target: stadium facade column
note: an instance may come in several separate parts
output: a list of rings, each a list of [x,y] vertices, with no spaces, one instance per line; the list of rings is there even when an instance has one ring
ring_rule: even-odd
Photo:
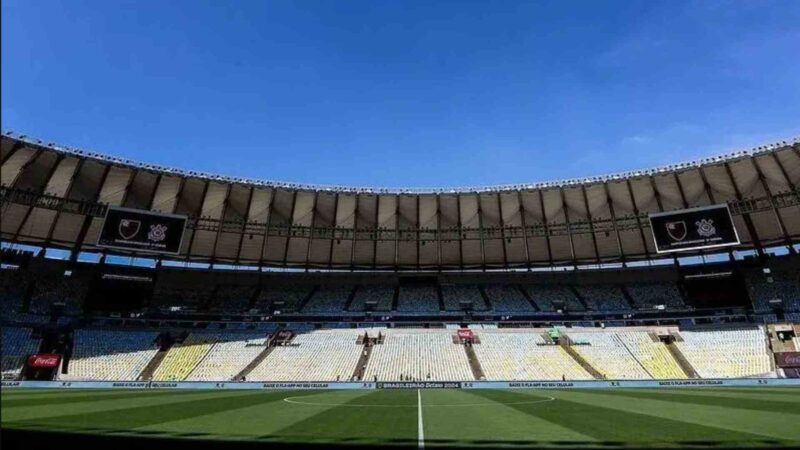
[[[478,224],[479,238],[481,254],[481,268],[484,273],[486,270],[486,266],[485,249],[483,219],[482,207],[482,203],[480,193],[476,192],[477,208]]]
[[[313,200],[312,209],[312,214],[310,230],[307,246],[305,260],[305,264],[304,271],[308,273],[309,267],[309,263],[311,250],[314,234],[316,230],[317,205],[318,203],[319,191],[315,191]]]
[[[585,184],[581,183],[581,193],[583,197],[585,209],[591,235],[597,263],[600,264],[601,260],[595,232],[593,219],[589,205]]]
[[[93,218],[92,216],[87,214],[85,217],[80,230],[73,246],[73,251],[75,259],[73,261],[73,254],[70,255],[70,261],[73,262],[77,260],[77,256],[82,246],[89,228],[92,222]],[[103,187],[106,182],[112,166],[109,164],[104,169],[103,174],[97,188],[97,192],[93,195],[93,203],[98,203]]]
[[[277,190],[273,186],[270,190],[270,196],[267,208],[267,219],[264,226],[264,236],[260,251],[258,264],[260,273],[263,273],[264,264],[264,256],[267,246],[267,242],[271,231],[271,224],[273,215],[273,211]],[[261,284],[261,277],[259,277],[259,284]]]
[[[783,164],[777,156],[776,152],[771,152],[770,154],[778,167],[785,181],[794,195],[796,203],[800,203],[800,193],[799,195],[796,185],[792,181],[787,172]],[[793,254],[797,253],[793,245],[789,245],[789,251]],[[799,158],[800,158],[800,153],[795,149],[793,149]]]
[[[543,198],[543,193],[541,188],[537,189],[542,216],[542,223],[544,231],[545,239],[547,246],[547,251],[549,266],[552,267],[553,263],[552,248],[550,238],[551,235],[548,222],[547,215]]]
[[[241,264],[241,254],[245,237],[247,228],[250,221],[249,215],[251,210],[251,206],[255,189],[254,185],[249,187],[248,199],[246,203],[246,211],[245,211],[240,230],[240,235],[238,247],[236,255],[235,262],[237,265]]]
[[[760,259],[764,259],[765,255],[761,241],[761,240],[756,230],[749,213],[745,212],[742,215],[743,219],[754,244],[756,252]],[[723,165],[733,187],[737,201],[742,202],[743,198],[735,178],[728,162],[724,162]]]
[[[569,241],[570,246],[570,250],[572,261],[573,267],[577,268],[577,261],[576,257],[573,237],[572,232],[572,228],[570,220],[568,208],[566,203],[565,194],[563,186],[559,186],[560,197],[562,202],[562,209],[564,212],[566,225]]]
[[[284,246],[283,256],[281,262],[281,267],[288,267],[288,251],[291,239],[293,234],[294,228],[294,218],[297,200],[297,190],[292,190],[292,199],[289,217],[288,224],[286,228],[286,240]]]
[[[643,224],[641,218],[642,215],[638,207],[635,197],[633,193],[632,185],[629,178],[626,178],[625,181],[627,187],[627,191],[629,195],[631,202],[632,208],[636,219],[645,257],[648,262],[651,261],[651,256],[650,252],[648,248]]]
[[[519,213],[520,211],[520,222],[522,230],[523,241],[524,245],[524,252],[526,260],[527,270],[531,272],[531,262],[529,245],[527,236],[528,232],[526,221],[526,212],[523,201],[522,196],[522,190],[517,190],[518,208]]]
[[[617,220],[613,203],[607,181],[603,181],[604,193],[605,191],[607,205],[611,218],[612,225],[616,238],[617,247],[621,262],[623,267],[627,267],[627,260],[621,241],[621,239],[617,223]]]
[[[63,159],[65,155],[59,154],[52,166],[48,169],[48,173],[42,182],[44,185],[35,189],[36,194],[41,195]],[[28,221],[32,213],[36,208],[33,201],[31,206],[28,206],[23,218],[14,233],[13,242],[17,242],[24,226]],[[27,168],[34,164],[38,159],[45,156],[46,154],[43,150],[37,149],[35,156],[25,163],[18,173],[17,178],[21,176]],[[12,186],[18,181],[15,178],[8,186]]]
[[[356,238],[358,234],[358,203],[360,194],[356,192],[355,206],[353,208],[353,239],[350,243],[350,271],[355,270],[356,250]],[[336,214],[339,207],[339,194],[336,194],[336,205],[334,206],[333,219],[334,223],[336,223]],[[334,239],[331,239],[331,251],[333,251],[333,243]],[[331,253],[331,258],[333,258],[333,253]]]
[[[767,194],[773,213],[782,235],[786,244],[789,249],[793,249],[791,238],[787,232],[783,219],[775,203],[775,200],[771,189],[768,184],[761,168],[758,164],[755,157],[750,157],[750,161],[757,174],[763,188]]]
[[[50,246],[50,245],[54,231],[63,211],[63,206],[67,202],[63,201],[59,202],[59,206],[52,222],[51,223],[43,245],[45,248]],[[64,191],[65,200],[69,198],[75,182],[79,175],[83,167],[86,158],[79,158],[76,166],[69,180],[68,185]]]

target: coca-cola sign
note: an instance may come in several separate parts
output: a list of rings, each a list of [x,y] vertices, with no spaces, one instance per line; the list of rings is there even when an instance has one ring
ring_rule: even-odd
[[[54,354],[35,354],[28,357],[28,366],[34,368],[53,368],[58,366],[60,361],[60,355]]]
[[[800,352],[785,352],[781,353],[775,353],[776,364],[780,367],[800,367]]]
[[[473,337],[473,333],[471,330],[467,329],[459,329],[457,333],[460,338],[463,339],[470,339]]]

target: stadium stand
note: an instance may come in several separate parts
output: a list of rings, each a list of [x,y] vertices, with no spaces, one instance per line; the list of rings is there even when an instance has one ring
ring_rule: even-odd
[[[353,301],[349,309],[351,311],[365,311],[367,302],[372,301],[376,302],[375,311],[390,311],[392,307],[392,303],[395,290],[394,286],[369,285],[359,286],[353,299]]]
[[[607,379],[645,379],[652,378],[643,365],[634,356],[621,340],[612,332],[578,332],[570,331],[568,335],[573,344],[573,349],[579,354],[593,367]]]
[[[462,311],[461,304],[462,301],[472,302],[473,310],[484,311],[489,309],[480,292],[478,286],[474,285],[443,285],[441,288],[444,305],[446,311]]]
[[[88,287],[84,281],[62,276],[50,276],[37,278],[35,282],[35,286],[30,303],[29,312],[36,314],[50,314],[54,303],[64,303],[63,313],[66,315],[75,316],[81,313]]]
[[[584,380],[593,378],[560,346],[552,344],[547,345],[541,335],[544,330],[530,330],[523,332],[481,332],[479,345],[474,343],[473,348],[481,364],[484,373],[487,380],[560,380],[564,378],[571,380]]]
[[[158,286],[153,295],[151,306],[164,311],[168,311],[172,308],[178,308],[184,312],[200,311],[210,302],[212,292],[204,289],[191,289],[184,287],[180,288],[164,286]]]
[[[424,381],[453,381],[474,380],[466,354],[462,345],[453,343],[452,332],[445,330],[430,331],[426,330],[387,330],[382,343],[374,346],[366,368],[365,380],[392,381],[402,380]]]
[[[68,365],[68,373],[59,375],[58,379],[67,380],[96,380],[100,381],[121,380],[129,381],[136,380],[149,361],[155,356],[158,350],[155,341],[160,333],[148,331],[118,331],[83,329],[77,329],[74,334],[73,352]]]
[[[238,313],[244,311],[248,308],[251,299],[255,292],[255,286],[223,285],[218,287],[215,296],[213,304],[209,308],[209,312]]]
[[[323,381],[349,380],[355,371],[363,346],[357,344],[358,335],[364,333],[358,330],[320,330],[298,334],[288,344],[274,347],[264,361],[254,368],[246,378],[250,381],[294,381],[298,380]]]
[[[649,374],[652,378],[661,379],[675,379],[684,378],[685,374],[675,359],[664,344],[651,336],[647,331],[624,331],[615,333],[617,337]]]
[[[567,286],[551,285],[537,285],[533,286],[526,286],[525,288],[539,309],[543,311],[556,311],[555,304],[563,305],[569,311],[584,311],[585,307],[581,303],[575,295]]]
[[[657,282],[653,283],[634,283],[630,284],[626,287],[634,304],[637,309],[653,309],[655,305],[662,305],[672,309],[684,309],[686,308],[677,285],[671,282]]]
[[[399,293],[397,311],[407,313],[424,313],[439,312],[439,308],[437,294],[436,290],[432,287],[422,286],[401,286]]]
[[[232,334],[218,336],[217,341],[208,353],[186,378],[187,381],[230,381],[239,373],[265,349],[267,339],[262,335]]]
[[[721,378],[748,377],[767,374],[772,370],[770,365],[771,357],[768,350],[764,328],[760,326],[751,328],[715,330],[680,331],[681,340],[675,344],[702,378]]]
[[[41,341],[32,337],[32,330],[28,328],[8,327],[4,326],[2,329],[2,353],[0,357],[2,360],[2,380],[10,379],[13,380],[19,377],[25,364],[26,357],[37,352]]]
[[[586,286],[577,286],[576,289],[586,303],[590,310],[599,311],[622,311],[631,310],[621,289],[617,286],[609,285],[588,285]]]
[[[153,381],[181,381],[185,379],[203,359],[209,352],[216,342],[221,336],[209,333],[191,333],[180,343],[175,345],[170,349],[162,362],[158,367],[153,374]]]
[[[270,311],[274,308],[277,308],[276,302],[283,302],[283,304],[279,309],[283,312],[291,312],[296,311],[301,303],[312,293],[313,287],[306,285],[297,285],[295,286],[276,286],[264,287],[259,294],[255,304],[255,308],[260,311]]]
[[[355,286],[349,285],[344,286],[322,286],[314,292],[310,299],[303,309],[304,313],[337,313],[345,310],[345,306]]]
[[[494,284],[494,285],[486,285],[485,292],[497,312],[531,312],[535,311],[523,294],[514,286]]]

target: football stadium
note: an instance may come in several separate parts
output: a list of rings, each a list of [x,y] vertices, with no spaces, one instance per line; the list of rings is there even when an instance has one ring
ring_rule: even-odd
[[[2,425],[5,433],[58,436],[59,443],[86,436],[103,437],[108,446],[132,438],[209,442],[318,445],[483,446],[791,446],[800,443],[800,198],[800,141],[782,142],[708,159],[637,172],[555,182],[462,190],[375,190],[280,184],[165,168],[60,146],[8,132],[2,135]],[[112,263],[127,254],[143,258],[148,264]]]
[[[528,449],[800,449],[800,88],[798,69],[800,2],[689,1],[392,1],[2,0],[0,175],[0,442],[1,450],[74,449],[148,450],[401,448]]]

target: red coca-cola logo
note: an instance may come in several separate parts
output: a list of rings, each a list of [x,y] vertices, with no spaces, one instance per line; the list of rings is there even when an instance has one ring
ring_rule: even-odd
[[[473,334],[474,333],[470,330],[464,329],[460,329],[457,333],[460,338],[465,338],[463,339],[472,338]]]
[[[28,366],[36,368],[50,368],[57,367],[59,363],[60,359],[60,355],[52,354],[37,354],[35,355],[31,355],[28,359]]]
[[[800,367],[800,352],[787,352],[785,353],[776,353],[776,357],[778,366],[783,367]]]

